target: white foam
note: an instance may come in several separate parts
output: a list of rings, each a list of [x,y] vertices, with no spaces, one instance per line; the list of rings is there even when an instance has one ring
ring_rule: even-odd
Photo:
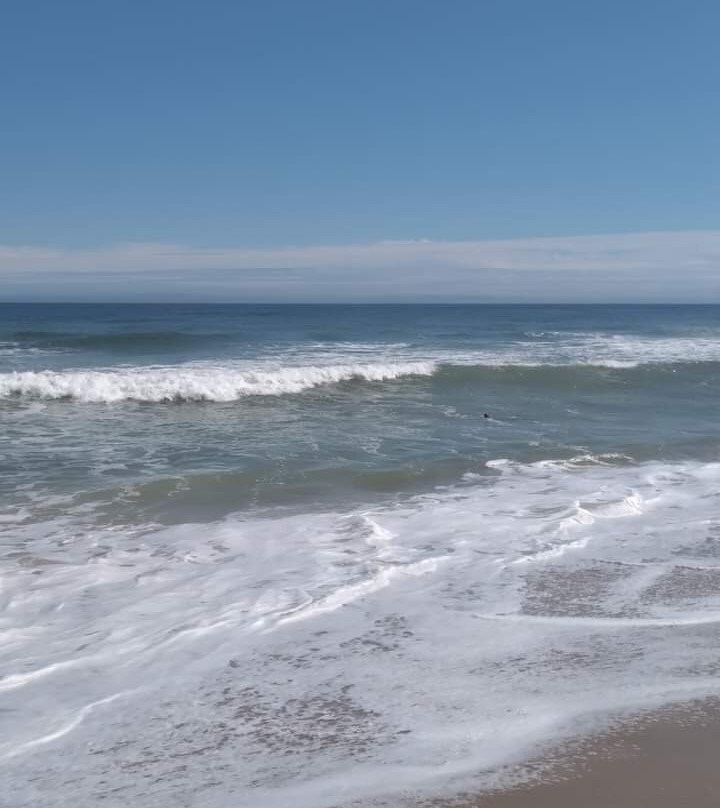
[[[421,799],[496,784],[500,769],[543,744],[598,724],[616,712],[718,693],[714,633],[720,620],[720,546],[715,558],[718,464],[615,464],[608,457],[571,463],[494,463],[495,476],[386,507],[338,513],[295,513],[265,518],[244,514],[211,524],[75,533],[71,515],[54,523],[7,525],[24,547],[47,554],[70,534],[66,564],[44,567],[41,576],[3,557],[3,629],[12,632],[13,644],[0,650],[0,707],[3,711],[6,779],[28,805],[39,803],[55,772],[73,768],[63,799],[79,804],[102,793],[108,806],[170,804],[194,788],[203,806],[225,808],[239,804],[236,795],[251,793],[253,808],[287,805],[314,808],[404,796]],[[101,561],[92,560],[99,544],[108,550]],[[151,798],[143,789],[150,776],[155,784]]]
[[[425,353],[419,348],[398,349],[392,354],[396,360],[413,358],[429,360],[444,365],[495,368],[501,370],[514,367],[529,368],[554,367],[590,367],[622,370],[646,366],[720,361],[720,335],[693,335],[662,338],[658,337],[589,332],[585,333],[566,333],[554,332],[537,339],[513,341],[486,347],[482,346],[449,350],[435,350]]]
[[[623,617],[613,618],[591,617],[544,616],[521,614],[488,614],[480,613],[476,615],[479,619],[493,621],[562,627],[606,628],[619,629],[650,628],[669,628],[691,626],[699,626],[720,623],[720,611],[694,616],[684,616],[660,618],[639,618]]]
[[[550,332],[527,342],[519,341],[498,352],[499,363],[525,365],[586,365],[618,369],[638,367],[642,365],[665,364],[681,362],[720,362],[720,334],[690,334],[686,336],[658,337],[596,332]]]
[[[27,673],[11,674],[0,678],[0,692],[23,687],[39,679],[56,673],[59,671],[77,667],[87,663],[89,660],[83,657],[77,657],[53,663]]]
[[[128,400],[145,402],[184,401],[205,401],[230,402],[249,396],[267,396],[298,393],[314,387],[353,380],[380,381],[416,375],[432,375],[436,366],[430,362],[402,362],[392,363],[287,367],[275,369],[263,369],[195,364],[172,366],[80,371],[31,371],[0,374],[0,397],[24,396],[45,399],[70,399],[91,403],[111,403]]]
[[[720,361],[720,335],[695,335],[657,338],[615,334],[550,332],[533,339],[469,349],[425,349],[405,343],[328,343],[305,344],[265,354],[252,361],[228,361],[224,363],[193,362],[179,365],[126,367],[85,370],[28,370],[0,373],[0,398],[25,397],[48,400],[69,399],[85,402],[109,403],[130,400],[149,402],[186,401],[233,401],[248,396],[270,396],[297,393],[316,387],[350,380],[379,381],[434,374],[441,365],[491,368],[585,366],[612,369],[625,369],[648,365]]]
[[[13,746],[4,755],[0,746],[0,759],[8,759],[21,755],[38,747],[56,741],[76,729],[90,712],[101,706],[111,703],[124,696],[129,695],[129,690],[108,696],[86,705],[78,711],[76,715],[68,722],[57,729],[28,741],[18,746]]]
[[[410,564],[379,568],[370,577],[355,583],[340,587],[336,590],[316,600],[310,600],[291,610],[281,613],[275,621],[276,626],[300,620],[310,619],[335,610],[361,598],[374,593],[390,585],[393,579],[399,575],[409,575],[414,576],[427,574],[435,571],[439,563],[445,561],[448,557],[427,558],[421,561]],[[258,625],[264,625],[264,621]]]

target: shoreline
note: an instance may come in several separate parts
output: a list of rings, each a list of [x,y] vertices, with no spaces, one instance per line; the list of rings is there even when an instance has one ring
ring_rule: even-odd
[[[421,802],[422,808],[716,808],[720,803],[720,699],[709,699],[669,707],[622,721],[613,729],[554,748],[508,770],[510,777],[522,772],[524,783],[472,796],[467,794],[450,799]],[[537,777],[528,782],[527,774],[536,770]]]

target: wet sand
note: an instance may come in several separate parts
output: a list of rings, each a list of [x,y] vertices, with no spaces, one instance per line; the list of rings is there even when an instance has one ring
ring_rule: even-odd
[[[545,768],[545,774],[538,775],[538,784],[523,786],[472,798],[468,797],[438,804],[434,808],[720,808],[720,704],[707,702],[673,709],[645,717],[605,735],[577,744],[572,754],[559,750],[544,761],[535,761],[539,771]]]

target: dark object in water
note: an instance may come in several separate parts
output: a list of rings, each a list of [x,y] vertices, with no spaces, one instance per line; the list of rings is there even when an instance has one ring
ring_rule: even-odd
[[[483,416],[484,419],[489,419],[490,417],[488,413],[484,413]]]

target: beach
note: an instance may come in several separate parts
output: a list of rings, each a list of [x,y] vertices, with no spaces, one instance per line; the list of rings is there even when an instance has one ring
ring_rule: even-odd
[[[190,808],[363,808],[382,805],[481,808],[714,806],[720,660],[720,437],[716,421],[720,384],[720,309],[712,306],[178,306],[69,304],[0,306],[0,792],[10,808],[181,805]]]
[[[461,800],[440,804],[468,808],[522,808],[529,806],[544,808],[677,808],[684,806],[695,808],[714,808],[720,791],[720,770],[718,766],[720,731],[717,701],[672,708],[628,722],[626,726],[604,736],[578,743],[574,752],[563,751],[560,759],[536,761],[537,768],[544,773],[537,784],[511,788],[469,800]]]

